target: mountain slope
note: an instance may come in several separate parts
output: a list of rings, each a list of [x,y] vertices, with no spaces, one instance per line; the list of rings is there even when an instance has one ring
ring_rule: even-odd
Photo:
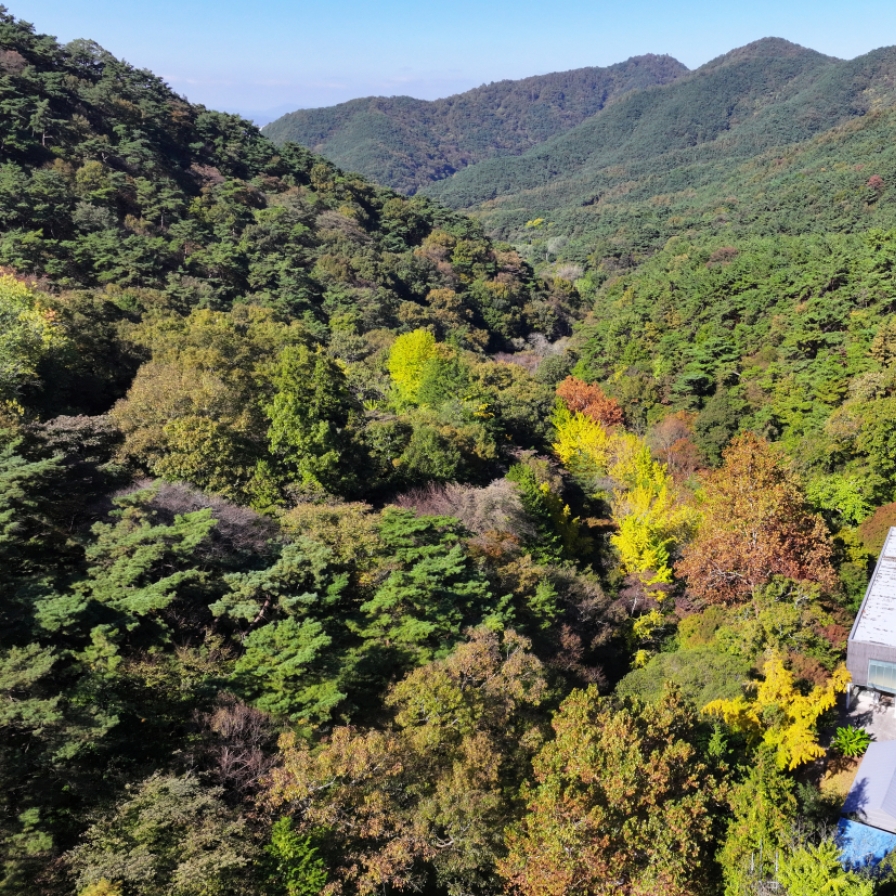
[[[837,64],[833,59],[771,38],[718,59],[673,84],[631,94],[566,133],[556,137],[514,159],[492,160],[460,173],[447,182],[429,187],[426,191],[457,207],[470,207],[484,201],[561,180],[581,179],[583,172],[655,158],[671,152],[688,150],[748,128],[758,115],[804,92],[823,72]],[[792,122],[788,134],[753,128],[754,139],[780,144],[801,138],[805,132]]]
[[[338,170],[330,163],[293,144],[278,149],[245,120],[189,104],[149,72],[134,69],[87,40],[60,46],[0,10],[0,239],[0,267],[50,281],[56,289],[105,289],[120,307],[155,305],[185,310],[196,306],[223,309],[251,301],[304,320],[316,332],[324,332],[334,317],[347,335],[378,328],[399,328],[412,318],[439,330],[447,326],[464,345],[519,337],[529,328],[521,309],[533,300],[531,273],[514,252],[499,254],[469,217],[438,208],[423,198],[407,199]],[[458,314],[442,311],[443,327],[426,297],[449,289]],[[435,233],[436,247],[421,251],[421,244]],[[491,289],[501,276],[500,290]]]
[[[731,178],[732,168],[775,147],[795,146],[837,126],[893,104],[896,93],[896,50],[888,47],[844,63],[771,38],[730,53],[670,85],[632,94],[575,128],[516,158],[486,161],[424,191],[455,208],[477,209],[490,229],[507,234],[519,231],[526,219],[549,214],[552,220],[567,217],[577,208],[590,208],[592,220],[600,203],[625,204],[637,198],[649,198],[717,183],[715,192],[724,196],[722,182]],[[558,233],[573,233],[558,222]]]
[[[630,91],[668,83],[687,73],[687,68],[668,56],[646,55],[605,68],[593,67],[511,81],[496,82],[458,95],[431,102],[404,97],[373,97],[355,100],[329,108],[298,110],[267,125],[262,131],[277,144],[292,140],[323,154],[345,169],[356,171],[403,192],[412,193],[429,182],[450,176],[453,172],[491,157],[516,155],[576,125]]]

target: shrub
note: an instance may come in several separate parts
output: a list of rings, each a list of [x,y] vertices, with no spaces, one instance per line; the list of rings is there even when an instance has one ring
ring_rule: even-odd
[[[866,752],[873,738],[865,729],[854,726],[837,727],[836,734],[832,742],[832,747],[844,756],[850,758],[858,757]]]
[[[468,530],[476,534],[492,531],[508,532],[522,538],[534,537],[535,530],[525,511],[518,487],[505,479],[497,479],[484,488],[479,488],[452,483],[445,485],[432,484],[412,490],[398,497],[394,503],[400,507],[413,509],[420,515],[450,516],[460,520]]]

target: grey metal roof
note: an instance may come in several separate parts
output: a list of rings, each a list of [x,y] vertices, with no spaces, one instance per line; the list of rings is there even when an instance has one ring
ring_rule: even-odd
[[[850,636],[850,640],[896,647],[896,527],[890,528]]]
[[[856,814],[863,823],[896,834],[896,741],[885,741],[870,744],[842,809],[844,815]]]

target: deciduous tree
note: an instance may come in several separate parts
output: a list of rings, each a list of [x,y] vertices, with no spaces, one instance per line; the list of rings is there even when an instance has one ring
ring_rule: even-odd
[[[106,880],[140,896],[204,896],[212,893],[224,896],[259,893],[250,870],[258,852],[245,821],[224,804],[220,788],[205,789],[193,774],[177,777],[156,774],[144,781],[133,794],[126,796],[108,816],[96,822],[86,833],[81,844],[68,854],[67,861],[76,872],[79,887],[94,886],[94,892],[102,893],[100,882]]]
[[[423,329],[417,329],[410,333],[400,335],[393,344],[390,350],[387,365],[399,404],[403,406],[412,405],[416,403],[425,365],[436,352],[436,339],[430,331]]]
[[[729,726],[743,734],[755,744],[763,743],[774,750],[778,766],[791,769],[823,756],[825,751],[818,743],[817,721],[821,715],[835,705],[837,694],[844,691],[851,676],[844,665],[839,666],[824,685],[818,685],[808,694],[804,694],[795,687],[793,674],[787,670],[780,654],[774,654],[766,661],[763,679],[756,688],[755,696],[750,700],[742,696],[729,700],[716,700],[704,707],[704,713],[721,718]]]
[[[735,439],[725,451],[723,467],[705,476],[704,482],[703,521],[695,538],[685,550],[683,559],[675,566],[677,574],[686,578],[692,592],[710,602],[735,602],[747,598],[777,575],[833,588],[836,581],[831,563],[832,548],[827,531],[821,518],[810,513],[793,475],[785,467],[771,445],[751,433]]]
[[[528,807],[524,820],[507,835],[509,854],[498,866],[513,892],[528,896],[594,896],[624,893],[633,896],[688,896],[712,892],[713,850],[724,788],[722,772],[700,753],[697,714],[672,690],[657,703],[649,706],[617,704],[592,689],[573,692],[561,706],[553,721],[555,736],[534,759],[535,785],[526,792]]]
[[[38,362],[55,348],[61,347],[65,341],[64,333],[53,312],[47,307],[42,307],[39,294],[11,275],[0,271],[0,408],[7,402],[12,402],[23,388],[36,378]]]
[[[572,413],[563,406],[556,409],[553,417],[556,439],[552,447],[557,457],[569,471],[582,480],[592,481],[606,475],[609,458],[610,435],[602,424],[580,412]]]
[[[556,392],[567,408],[572,413],[581,413],[608,428],[622,423],[624,418],[622,409],[616,400],[607,396],[598,384],[589,384],[573,376],[568,376],[557,387]]]
[[[509,631],[499,635],[480,628],[450,656],[416,670],[392,689],[386,701],[395,711],[395,729],[383,731],[338,727],[319,749],[312,749],[289,734],[282,737],[283,765],[274,771],[270,798],[275,807],[291,806],[299,835],[324,827],[328,833],[331,881],[327,892],[369,894],[420,889],[431,878],[450,893],[493,892],[497,888],[493,864],[502,851],[501,832],[516,808],[506,794],[517,786],[540,739],[531,714],[547,695],[541,664],[529,651],[529,642]]]
[[[700,517],[693,508],[679,499],[672,480],[665,465],[653,460],[646,444],[632,434],[614,434],[611,448],[614,458],[608,472],[618,485],[612,502],[613,516],[619,528],[610,540],[618,550],[625,571],[650,578],[650,583],[672,583],[672,554],[689,539]]]

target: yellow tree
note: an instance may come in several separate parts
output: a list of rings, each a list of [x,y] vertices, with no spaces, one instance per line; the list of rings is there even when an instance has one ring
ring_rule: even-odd
[[[778,766],[791,769],[824,755],[824,750],[817,742],[817,722],[820,716],[835,705],[837,694],[843,692],[851,678],[844,664],[839,666],[824,685],[817,686],[806,696],[794,687],[794,676],[786,668],[780,655],[774,653],[765,664],[763,681],[758,684],[753,700],[749,700],[743,696],[730,700],[715,700],[704,707],[703,713],[720,718],[733,729],[742,733],[755,744],[763,743],[774,749]]]
[[[436,354],[436,339],[430,331],[423,329],[419,329],[400,335],[393,344],[388,357],[387,368],[400,405],[416,404],[425,364]]]
[[[627,573],[650,574],[650,584],[672,582],[671,560],[674,549],[690,536],[696,526],[698,515],[695,510],[680,501],[666,466],[652,459],[649,448],[641,438],[620,429],[608,431],[603,424],[587,413],[570,411],[566,406],[558,405],[553,416],[556,438],[553,448],[557,457],[574,476],[595,486],[601,478],[608,479],[613,485],[612,514],[618,530],[612,539]]]
[[[584,479],[592,479],[606,475],[609,458],[610,437],[603,425],[599,422],[581,412],[572,413],[564,406],[558,406],[554,411],[553,422],[556,433],[556,440],[552,446],[556,455],[566,468],[577,477]]]
[[[628,433],[613,436],[610,448],[613,457],[608,473],[619,486],[612,503],[613,515],[619,529],[610,539],[618,551],[624,568],[628,573],[653,574],[648,584],[672,582],[671,558],[673,550],[687,538],[696,526],[698,515],[693,508],[680,502],[676,495],[673,481],[665,465],[652,459],[649,448],[640,438]]]
[[[64,343],[64,335],[55,318],[52,310],[42,307],[40,295],[11,275],[0,273],[0,403],[12,403],[21,388],[37,378],[37,364],[48,352]]]

